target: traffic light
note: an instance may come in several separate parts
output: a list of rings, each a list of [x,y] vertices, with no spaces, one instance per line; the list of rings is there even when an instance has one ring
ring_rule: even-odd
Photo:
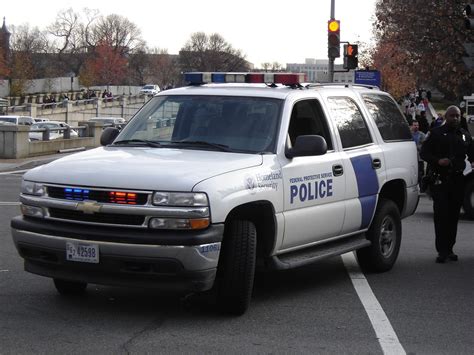
[[[466,29],[474,29],[474,18],[471,17],[474,16],[474,4],[470,4],[465,7],[465,12],[467,17],[465,20],[465,25]]]
[[[340,21],[338,20],[332,19],[328,21],[328,57],[331,58],[335,58],[340,57]]]
[[[343,68],[346,69],[354,69],[358,67],[358,45],[350,44],[346,44],[344,45],[344,49]]]

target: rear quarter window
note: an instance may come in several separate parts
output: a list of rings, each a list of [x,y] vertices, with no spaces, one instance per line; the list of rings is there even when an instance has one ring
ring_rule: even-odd
[[[374,94],[363,94],[362,97],[371,115],[375,122],[384,141],[389,141],[412,140],[412,136],[407,121],[392,98],[386,95]]]

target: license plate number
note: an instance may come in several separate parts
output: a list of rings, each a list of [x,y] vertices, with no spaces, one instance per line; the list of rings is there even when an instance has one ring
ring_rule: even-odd
[[[93,244],[70,242],[66,242],[66,260],[71,261],[90,263],[99,263],[99,247],[97,244]]]

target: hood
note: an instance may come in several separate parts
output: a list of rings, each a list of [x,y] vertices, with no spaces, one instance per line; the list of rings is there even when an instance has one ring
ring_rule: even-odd
[[[191,191],[196,184],[204,180],[230,171],[248,168],[262,164],[262,156],[260,155],[194,150],[183,149],[122,147],[103,147],[68,156],[31,170],[24,175],[24,179],[39,182],[78,186],[128,189],[178,191]]]

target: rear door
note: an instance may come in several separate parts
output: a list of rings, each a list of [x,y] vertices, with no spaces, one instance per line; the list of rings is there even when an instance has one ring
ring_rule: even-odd
[[[375,210],[380,187],[385,179],[385,158],[381,148],[371,133],[356,97],[348,95],[327,95],[326,100],[328,108],[339,135],[339,141],[342,151],[347,188],[346,193],[346,210],[351,212],[346,214],[341,233],[345,234],[367,229],[373,217]]]

